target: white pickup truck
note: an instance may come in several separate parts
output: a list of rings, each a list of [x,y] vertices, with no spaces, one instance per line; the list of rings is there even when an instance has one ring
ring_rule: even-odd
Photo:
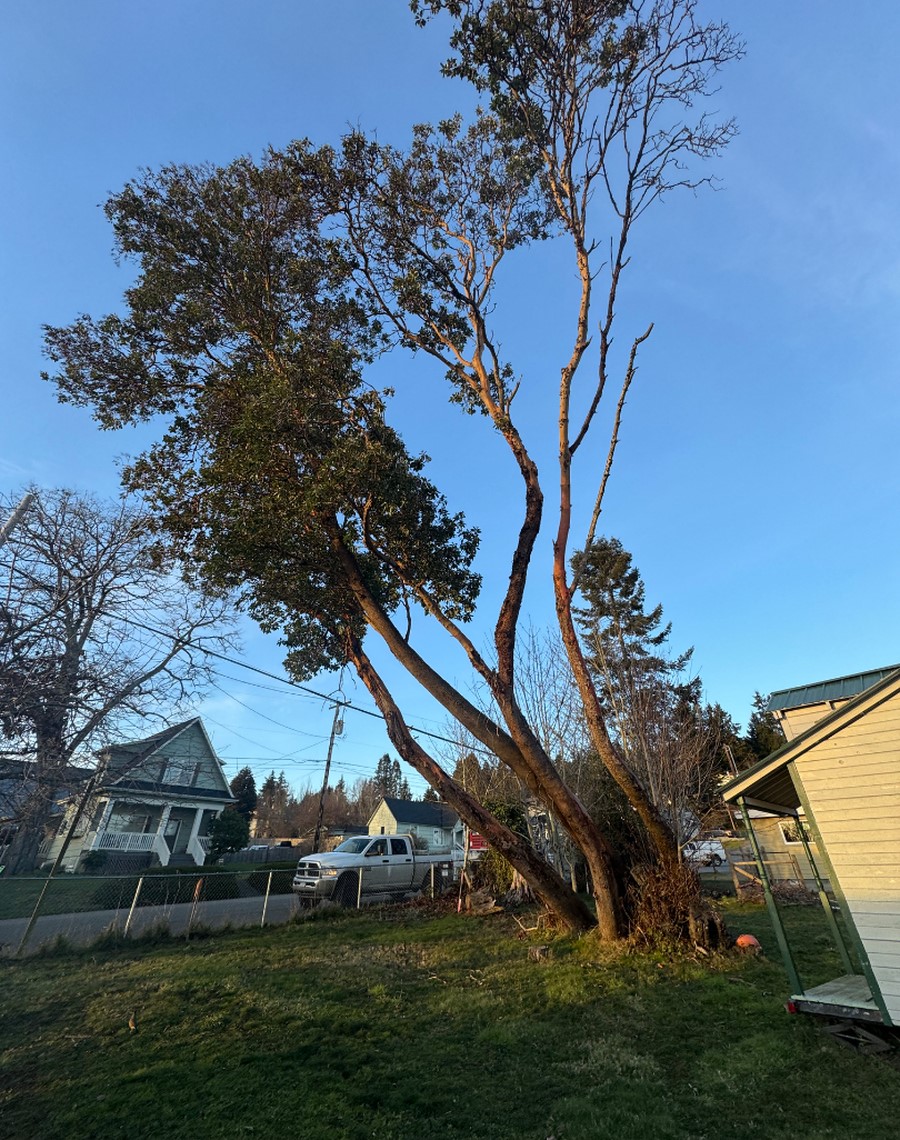
[[[334,851],[314,853],[300,860],[291,887],[301,903],[313,903],[328,899],[344,906],[356,906],[359,900],[374,901],[419,891],[430,891],[433,881],[436,891],[453,875],[453,858],[450,852],[416,852],[413,836],[407,835],[354,836],[340,844]]]

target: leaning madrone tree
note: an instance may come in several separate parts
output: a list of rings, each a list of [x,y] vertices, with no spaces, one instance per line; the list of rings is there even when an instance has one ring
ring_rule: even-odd
[[[151,540],[146,515],[129,502],[108,504],[68,490],[40,490],[0,552],[0,774],[19,805],[17,830],[4,860],[10,872],[33,869],[56,791],[70,784],[68,769],[74,759],[125,732],[146,734],[147,717],[162,722],[189,709],[208,678],[209,666],[203,648],[220,650],[230,644],[226,605],[186,586]],[[11,504],[0,499],[0,513]]]
[[[289,650],[287,667],[299,678],[350,662],[373,694],[396,748],[457,811],[513,863],[568,926],[578,929],[592,924],[589,910],[522,838],[500,824],[417,744],[363,645],[367,628],[374,628],[457,717],[472,723],[479,737],[526,772],[513,740],[418,657],[392,616],[409,614],[421,594],[451,622],[465,621],[473,611],[480,582],[471,569],[478,538],[423,475],[424,458],[411,455],[384,419],[384,397],[364,383],[361,368],[378,347],[378,330],[355,298],[344,242],[324,231],[335,212],[337,182],[332,155],[298,144],[258,165],[242,159],[223,170],[170,167],[125,188],[107,206],[121,252],[140,260],[141,274],[127,294],[128,315],[79,319],[71,328],[47,330],[48,353],[63,366],[57,379],[63,399],[90,405],[107,428],[159,414],[170,424],[161,441],[126,473],[153,503],[172,541],[213,588],[233,588],[265,630],[279,630]]]
[[[584,929],[594,918],[551,867],[462,788],[417,743],[363,643],[368,629],[378,634],[393,654],[466,730],[493,752],[556,817],[588,862],[602,933],[613,938],[627,930],[627,916],[609,845],[552,761],[522,710],[515,686],[516,633],[545,503],[536,463],[513,419],[513,402],[525,381],[500,354],[489,324],[502,262],[509,251],[561,231],[572,243],[583,288],[560,390],[560,494],[553,582],[562,631],[598,750],[641,814],[663,860],[676,857],[671,832],[616,755],[570,617],[576,584],[567,578],[572,459],[587,440],[611,370],[611,328],[631,224],[666,188],[698,184],[679,172],[682,158],[716,152],[732,132],[730,126],[673,126],[671,109],[688,113],[718,67],[739,50],[724,28],[696,26],[692,4],[523,3],[415,5],[421,16],[446,6],[456,20],[456,69],[492,94],[492,112],[416,131],[409,152],[399,152],[352,133],[337,153],[302,143],[221,169],[170,167],[132,183],[106,205],[120,253],[141,267],[124,314],[46,332],[61,399],[89,405],[106,428],[163,414],[170,424],[161,442],[131,467],[127,477],[150,497],[171,539],[216,587],[236,587],[263,628],[281,631],[295,676],[351,662],[380,708],[397,751],[519,870],[567,927]],[[488,659],[464,628],[475,610],[480,581],[471,568],[479,538],[424,475],[424,457],[410,454],[386,419],[386,396],[365,384],[364,367],[376,354],[399,343],[438,359],[450,382],[451,399],[480,414],[515,462],[523,487],[521,523]],[[579,425],[570,425],[574,383],[589,349],[597,242],[587,224],[602,194],[619,229],[599,332],[600,360]],[[497,710],[490,716],[421,657],[412,640],[412,618],[424,611],[462,650]],[[590,539],[615,449],[618,420],[641,335],[629,355]]]

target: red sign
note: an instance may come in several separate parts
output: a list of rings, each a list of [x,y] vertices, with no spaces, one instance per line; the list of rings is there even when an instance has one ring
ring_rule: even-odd
[[[470,832],[469,835],[469,849],[472,851],[479,851],[488,849],[488,844],[484,837],[478,833]]]

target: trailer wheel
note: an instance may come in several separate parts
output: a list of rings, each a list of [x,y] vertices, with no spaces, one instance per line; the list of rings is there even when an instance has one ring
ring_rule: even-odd
[[[355,876],[351,874],[344,874],[340,878],[337,883],[332,897],[334,902],[340,906],[349,908],[355,907],[357,899],[357,881]]]

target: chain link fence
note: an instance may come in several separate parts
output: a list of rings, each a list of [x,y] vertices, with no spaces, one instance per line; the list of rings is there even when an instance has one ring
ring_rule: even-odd
[[[114,876],[88,875],[62,875],[54,878],[18,876],[0,880],[0,955],[32,954],[63,939],[74,945],[87,945],[108,932],[131,938],[156,930],[190,938],[191,930],[286,923],[298,910],[291,886],[296,868],[243,870],[216,867],[171,873],[146,872]]]
[[[156,932],[189,938],[192,931],[285,923],[310,904],[319,904],[319,898],[298,900],[291,888],[297,867],[245,869],[226,865],[173,872],[161,868],[121,875],[65,874],[49,879],[45,876],[0,878],[0,956],[33,954],[62,940],[76,946],[87,946],[106,934],[134,938]],[[364,868],[343,874],[334,902],[353,909],[371,902],[399,901],[421,888],[424,895],[433,898],[447,890],[455,881],[451,864],[429,867],[422,882],[397,888],[377,880],[378,868]]]

